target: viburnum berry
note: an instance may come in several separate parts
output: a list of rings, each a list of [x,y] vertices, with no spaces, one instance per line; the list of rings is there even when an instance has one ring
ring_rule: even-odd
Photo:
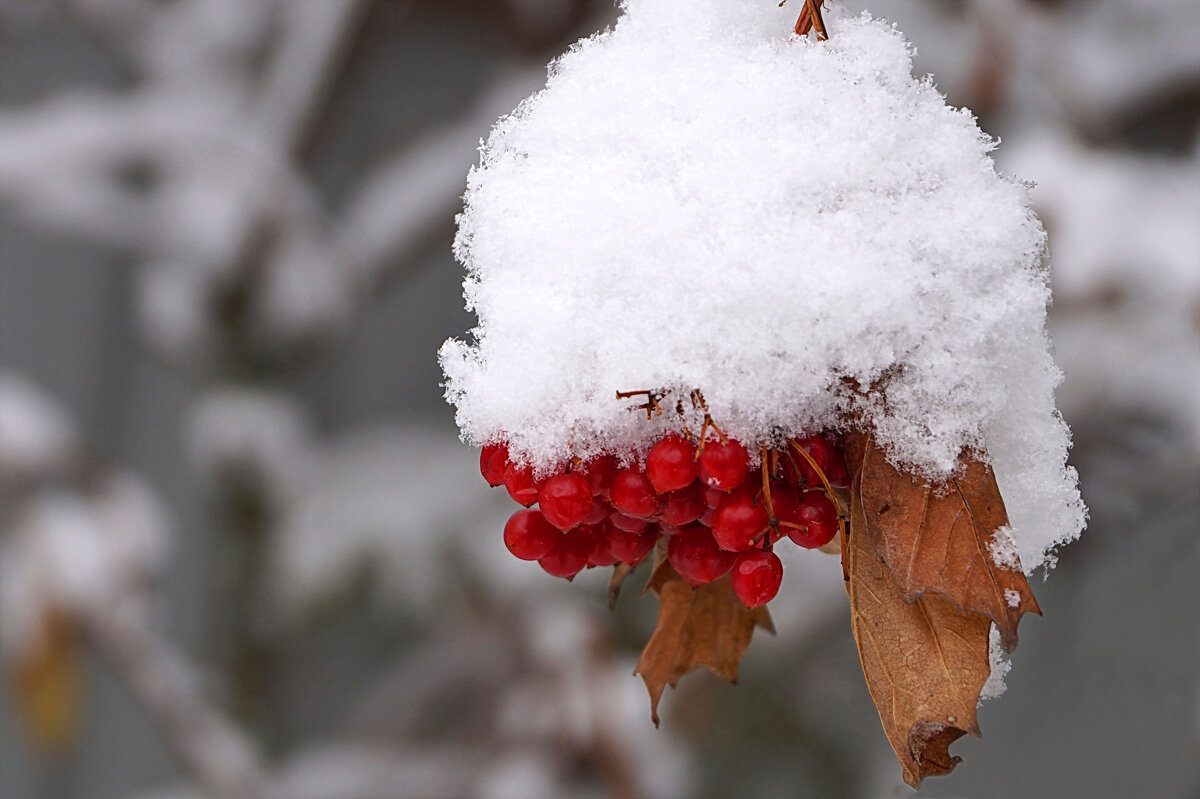
[[[521,560],[537,560],[547,555],[562,536],[561,532],[551,525],[539,510],[527,509],[518,511],[511,516],[505,526],[503,535],[504,543],[512,554]]]
[[[670,434],[658,441],[650,450],[647,457],[645,474],[658,494],[681,490],[691,484],[698,476],[695,447],[680,435]]]
[[[832,485],[848,486],[848,474],[843,459],[835,446],[822,436],[810,436],[795,440],[795,444],[809,454]],[[788,457],[783,459],[785,479],[793,483],[802,484],[808,487],[821,487],[823,483],[816,471],[804,456],[795,451],[795,446],[788,445]]]
[[[715,510],[712,520],[712,535],[716,542],[722,549],[732,552],[740,552],[754,547],[757,543],[754,539],[768,527],[770,519],[763,502],[745,494],[735,494],[727,497]]]
[[[503,484],[505,472],[509,463],[508,449],[506,444],[502,443],[484,445],[481,451],[480,458],[480,472],[490,487],[497,487]]]
[[[662,498],[661,518],[664,523],[669,525],[678,526],[696,521],[704,512],[707,508],[703,490],[698,483],[693,483],[685,488],[665,494]]]
[[[736,488],[746,480],[748,469],[748,454],[744,446],[734,439],[723,441],[707,441],[698,462],[700,480],[708,487],[728,492]]]
[[[647,519],[632,517],[618,511],[614,511],[609,515],[609,519],[615,528],[626,532],[639,533],[645,530],[649,524]]]
[[[610,455],[602,455],[585,462],[577,469],[588,481],[593,495],[608,500],[612,479],[620,468],[616,458]]]
[[[626,515],[638,518],[649,519],[659,511],[659,500],[653,486],[644,472],[635,467],[620,469],[614,476],[611,484],[610,497],[614,507]]]
[[[731,567],[735,556],[719,547],[708,529],[695,525],[668,539],[668,560],[675,571],[693,586],[705,584],[717,579],[727,573]]]
[[[802,527],[786,527],[789,538],[800,546],[808,548],[817,548],[831,541],[837,532],[837,511],[830,499],[821,491],[813,490],[805,493],[795,513],[793,521]]]
[[[611,566],[621,559],[611,551],[612,534],[618,532],[608,522],[599,524],[593,525],[584,525],[580,529],[590,534],[593,540],[593,546],[587,560],[587,567]]]
[[[593,495],[587,480],[579,474],[573,472],[552,476],[542,484],[538,496],[538,502],[543,514],[550,523],[561,530],[568,530],[579,525],[588,517],[593,505]]]
[[[592,531],[577,527],[560,535],[552,549],[538,561],[544,570],[554,576],[571,579],[588,565],[588,561],[596,544]]]
[[[658,530],[649,529],[639,533],[620,530],[614,527],[610,533],[608,541],[611,554],[618,560],[630,566],[635,566],[643,560],[653,550],[658,538]]]
[[[503,482],[511,498],[518,503],[526,507],[530,507],[538,501],[539,485],[535,478],[531,467],[510,463],[505,470]]]
[[[783,576],[783,567],[778,557],[771,551],[755,550],[738,554],[732,566],[732,589],[740,601],[749,608],[759,607],[768,603],[778,592]]]

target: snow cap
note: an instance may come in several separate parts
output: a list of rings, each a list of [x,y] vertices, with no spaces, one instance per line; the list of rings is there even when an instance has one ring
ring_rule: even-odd
[[[1073,472],[1064,466],[1069,434],[1053,408],[1058,375],[1045,336],[1045,231],[1030,209],[1026,185],[996,173],[990,154],[995,142],[979,130],[970,112],[949,107],[931,82],[911,76],[912,48],[892,25],[866,16],[828,13],[829,41],[791,33],[799,7],[762,0],[628,0],[614,29],[581,41],[550,66],[548,85],[496,124],[470,177],[454,251],[466,268],[465,299],[479,319],[470,342],[450,340],[441,349],[447,391],[465,438],[476,444],[505,440],[515,455],[545,470],[573,455],[642,453],[664,430],[680,428],[673,403],[699,388],[717,424],[749,445],[844,427],[850,417],[861,418],[894,461],[935,479],[951,474],[964,448],[985,454],[998,472],[1024,567],[1037,567],[1048,549],[1077,535],[1084,519]],[[615,391],[670,388],[664,416],[648,421]]]

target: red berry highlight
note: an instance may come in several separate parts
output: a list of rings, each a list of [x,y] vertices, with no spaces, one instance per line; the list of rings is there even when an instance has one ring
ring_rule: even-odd
[[[581,524],[588,516],[592,509],[593,497],[588,481],[581,475],[573,473],[552,476],[541,486],[538,496],[538,501],[543,514],[550,523],[561,530],[568,530]]]
[[[771,551],[754,550],[737,555],[732,567],[732,587],[735,594],[748,608],[755,608],[766,604],[777,595],[783,576],[783,567],[778,557]]]
[[[513,555],[522,560],[537,560],[547,555],[559,540],[562,534],[546,520],[539,510],[520,510],[513,514],[505,525],[503,537],[505,545]]]

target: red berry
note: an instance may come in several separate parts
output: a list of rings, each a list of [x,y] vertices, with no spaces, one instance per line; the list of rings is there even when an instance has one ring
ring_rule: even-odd
[[[543,569],[554,576],[571,579],[585,567],[596,545],[596,541],[592,532],[583,528],[576,528],[560,535],[551,551],[537,560]]]
[[[659,511],[659,501],[656,493],[645,473],[634,467],[619,470],[613,478],[611,485],[610,495],[613,506],[626,515],[647,520]]]
[[[608,516],[614,527],[620,530],[628,532],[637,533],[644,531],[649,523],[646,519],[637,518],[629,516],[618,511],[614,511]]]
[[[658,531],[650,529],[640,533],[632,533],[613,528],[609,537],[609,546],[611,554],[618,560],[632,566],[638,565],[653,549],[658,539]]]
[[[679,435],[672,434],[664,437],[655,444],[648,453],[646,465],[646,474],[654,489],[660,494],[679,490],[691,484],[698,476],[695,447]]]
[[[588,480],[593,496],[608,498],[612,479],[618,470],[619,466],[616,459],[610,455],[602,455],[586,462],[579,467],[578,471]]]
[[[718,441],[707,441],[699,459],[699,478],[706,486],[728,492],[741,485],[746,478],[748,469],[748,454],[743,445],[731,438],[724,442]]]
[[[503,484],[505,472],[509,463],[507,445],[503,443],[485,445],[481,450],[480,459],[480,472],[490,487],[496,487]]]
[[[547,555],[558,541],[562,534],[548,522],[539,510],[520,510],[513,514],[505,525],[503,537],[506,546],[513,555],[523,560],[537,560]]]
[[[796,524],[803,525],[802,529],[791,527],[786,528],[788,536],[798,545],[808,548],[818,548],[832,540],[837,531],[837,516],[836,509],[830,500],[823,492],[814,490],[805,493],[796,511],[794,520]]]
[[[592,567],[613,565],[621,559],[613,553],[611,546],[613,533],[619,532],[608,523],[593,525],[586,525],[580,528],[591,535],[593,539],[593,548],[587,559],[587,566]]]
[[[842,457],[832,443],[820,436],[811,436],[796,440],[796,444],[809,454],[831,483],[848,484],[848,475]],[[787,452],[789,456],[783,459],[785,480],[797,484],[802,483],[808,487],[822,487],[823,483],[816,471],[804,456],[797,452],[794,446],[789,445]]]
[[[661,516],[663,523],[670,525],[677,526],[696,521],[707,508],[702,487],[697,482],[687,487],[664,495]]]
[[[754,547],[757,543],[754,539],[769,526],[770,519],[762,501],[746,495],[737,494],[728,496],[715,510],[712,521],[712,535],[722,549],[733,552],[740,552]]]
[[[538,501],[539,485],[535,479],[531,467],[527,466],[520,466],[514,463],[510,463],[505,470],[503,482],[512,499],[525,507],[530,507]]]
[[[735,594],[749,609],[767,604],[778,592],[783,576],[783,567],[778,557],[771,551],[754,550],[737,555],[732,567],[732,587]]]
[[[588,514],[583,521],[584,524],[599,524],[608,520],[612,510],[610,506],[604,500],[594,497]]]
[[[709,583],[719,578],[729,571],[735,556],[719,548],[709,530],[697,525],[668,538],[668,560],[674,569],[693,586]]]
[[[587,479],[575,473],[556,475],[547,479],[540,489],[538,496],[538,501],[543,514],[550,523],[561,530],[568,530],[582,523],[592,510],[593,498]]]

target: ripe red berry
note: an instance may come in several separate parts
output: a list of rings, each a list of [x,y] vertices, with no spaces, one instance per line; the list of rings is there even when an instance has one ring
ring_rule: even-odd
[[[538,560],[550,552],[562,534],[548,522],[539,510],[520,510],[513,514],[505,525],[503,537],[506,546],[513,555],[523,560]]]
[[[553,548],[538,561],[545,571],[555,576],[571,579],[586,566],[596,544],[595,538],[591,531],[578,527],[560,535]]]
[[[640,533],[632,533],[613,528],[609,537],[609,548],[612,555],[618,560],[634,567],[643,560],[653,550],[658,538],[658,530],[650,529]]]
[[[668,560],[674,569],[693,586],[709,583],[727,573],[732,565],[735,556],[719,548],[709,530],[697,525],[668,538]]]
[[[810,436],[794,442],[809,454],[832,484],[848,484],[848,474],[841,455],[831,442],[820,436]],[[806,458],[789,445],[788,450],[789,457],[783,459],[785,479],[793,483],[815,488],[824,486],[820,477]]]
[[[509,463],[507,445],[503,443],[485,445],[481,450],[480,459],[480,472],[490,487],[496,487],[503,484],[505,471]]]
[[[635,467],[620,469],[614,476],[611,484],[610,495],[613,506],[626,515],[638,518],[649,519],[659,511],[659,501],[656,493],[645,473]]]
[[[582,523],[592,510],[593,496],[587,480],[574,472],[552,476],[541,486],[538,496],[538,501],[543,514],[550,523],[561,530],[568,530]]]
[[[662,520],[665,524],[676,526],[687,524],[697,520],[707,508],[703,491],[699,483],[694,483],[684,488],[664,495],[661,513]]]
[[[538,501],[539,485],[535,479],[530,466],[520,466],[514,463],[510,463],[505,470],[503,482],[510,496],[516,502],[526,507],[530,507]]]
[[[646,474],[654,489],[660,494],[679,490],[691,484],[698,476],[695,447],[680,435],[670,434],[658,441],[648,453],[646,465]]]
[[[778,557],[771,551],[754,550],[737,555],[732,567],[732,587],[735,594],[749,609],[767,604],[778,592],[783,576],[783,567]]]
[[[724,441],[707,441],[698,462],[700,479],[706,486],[723,491],[731,491],[741,485],[746,478],[748,469],[748,454],[742,444],[732,439]]]
[[[599,524],[608,520],[612,510],[606,501],[602,499],[594,497],[588,514],[583,521],[583,524]]]
[[[616,459],[610,455],[602,455],[586,462],[579,467],[578,471],[587,479],[593,495],[608,499],[612,479],[618,470],[619,466]]]
[[[786,528],[788,536],[798,545],[808,548],[818,548],[832,540],[837,531],[837,515],[835,506],[822,491],[813,490],[805,493],[795,513],[794,522],[803,526],[803,530],[792,527]]]
[[[645,530],[649,522],[645,519],[632,517],[618,511],[614,511],[609,515],[609,519],[615,528],[626,532],[639,533]]]
[[[613,553],[611,546],[613,534],[617,532],[608,522],[592,525],[584,525],[580,529],[590,534],[593,539],[593,546],[587,560],[587,567],[608,566],[613,565],[621,559]]]
[[[743,494],[735,494],[727,497],[715,510],[712,521],[712,534],[716,542],[722,549],[733,552],[739,552],[755,547],[757,543],[754,539],[769,526],[770,519],[762,501]]]

